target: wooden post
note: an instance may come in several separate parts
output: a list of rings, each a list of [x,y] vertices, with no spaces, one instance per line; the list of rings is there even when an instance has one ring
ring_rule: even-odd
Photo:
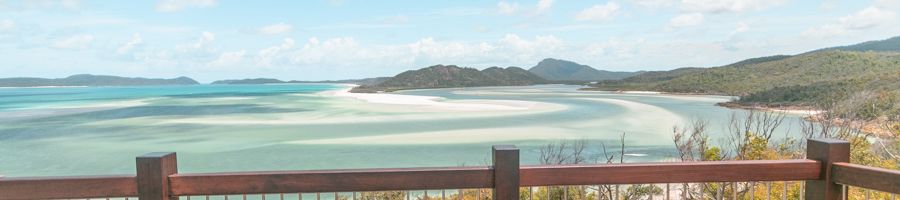
[[[512,145],[493,145],[492,150],[494,183],[493,200],[519,200],[519,149]]]
[[[822,169],[818,180],[814,180],[806,181],[806,190],[805,195],[807,199],[826,200],[842,200],[842,187],[833,181],[832,174],[832,164],[836,162],[849,162],[850,156],[850,144],[846,141],[831,139],[807,139],[807,158],[820,161]]]
[[[143,155],[136,158],[136,166],[137,172],[136,174],[138,194],[139,199],[144,200],[178,200],[178,198],[170,195],[169,181],[168,176],[173,174],[177,174],[177,163],[176,154],[173,152],[156,152]]]

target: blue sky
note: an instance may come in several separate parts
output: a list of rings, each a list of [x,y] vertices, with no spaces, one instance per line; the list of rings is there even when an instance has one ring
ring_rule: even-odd
[[[269,77],[291,80],[318,80],[390,76],[403,71],[438,64],[451,64],[479,68],[494,66],[516,66],[528,68],[547,57],[571,60],[600,69],[617,71],[664,70],[682,67],[708,67],[726,64],[747,58],[780,54],[795,54],[819,48],[887,38],[900,35],[900,0],[626,0],[596,1],[536,0],[512,1],[365,1],[343,0],[301,1],[163,0],[158,1],[0,0],[0,76],[57,77],[83,73],[152,77],[188,76],[203,82],[232,78]]]

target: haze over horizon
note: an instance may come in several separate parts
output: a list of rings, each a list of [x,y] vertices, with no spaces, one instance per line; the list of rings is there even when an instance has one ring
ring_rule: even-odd
[[[317,80],[362,78],[394,75],[402,71],[440,64],[450,64],[479,68],[494,66],[516,66],[528,68],[545,58],[559,58],[610,71],[666,70],[681,67],[712,67],[754,57],[800,53],[815,49],[889,38],[900,34],[898,15],[900,0],[839,1],[835,0],[626,0],[569,2],[555,0],[416,2],[398,1],[366,2],[347,0],[310,1],[302,2],[290,1],[262,4],[223,0],[176,0],[109,2],[69,0],[42,0],[38,1],[0,1],[0,57],[4,62],[0,67],[4,77],[63,77],[74,74],[102,74],[137,77],[165,77],[188,76],[203,82],[224,79],[267,77],[289,80]]]

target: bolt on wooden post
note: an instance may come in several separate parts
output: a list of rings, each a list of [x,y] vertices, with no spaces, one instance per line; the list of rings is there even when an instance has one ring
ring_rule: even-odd
[[[137,180],[138,194],[139,199],[144,200],[178,200],[178,197],[170,195],[169,181],[168,177],[173,174],[177,174],[177,160],[175,152],[157,152],[143,155],[136,158],[136,167],[137,171],[136,176]]]
[[[819,180],[814,180],[806,181],[806,187],[805,196],[807,199],[826,200],[842,200],[843,188],[832,179],[832,165],[836,162],[849,162],[850,158],[850,144],[846,141],[834,139],[807,139],[807,159],[817,160],[821,162],[821,170]]]
[[[494,183],[493,200],[519,200],[519,149],[512,145],[493,145],[492,150]]]

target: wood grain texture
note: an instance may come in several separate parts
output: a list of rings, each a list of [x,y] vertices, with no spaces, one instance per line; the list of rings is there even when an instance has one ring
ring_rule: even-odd
[[[892,170],[842,162],[832,164],[832,179],[836,182],[842,184],[871,189],[897,194],[900,194],[900,170]]]
[[[519,180],[520,176],[519,172],[520,166],[519,153],[519,149],[511,145],[496,145],[492,147],[492,156],[494,175],[493,183],[494,187],[493,198],[495,200],[519,200]]]
[[[168,179],[169,175],[176,174],[178,173],[177,166],[177,158],[175,152],[158,152],[156,153],[150,153],[136,158],[136,176],[139,195],[139,199],[144,200],[178,200],[178,198],[170,193],[169,188],[170,188]]]
[[[56,177],[0,178],[0,200],[48,199],[98,198],[113,197],[132,197],[137,196],[136,178],[132,175],[118,175],[114,176],[88,176]]]
[[[520,171],[520,186],[527,186],[580,185],[616,184],[669,183],[698,182],[725,182],[748,181],[785,181],[818,179],[820,171],[820,163],[815,160],[773,160],[751,161],[722,161],[700,162],[664,163],[608,164],[598,165],[570,165],[548,166],[523,166]]]
[[[461,188],[488,188],[493,187],[493,171],[488,167],[454,167],[452,168],[409,168],[387,169],[343,170],[282,171],[274,172],[211,173],[199,174],[177,174],[169,177],[172,195],[244,194],[259,193],[333,192],[366,191],[411,190]]]
[[[843,194],[841,186],[835,183],[832,179],[832,163],[839,162],[849,162],[850,156],[850,143],[841,140],[822,138],[824,139],[807,139],[807,158],[818,161],[822,163],[819,167],[821,172],[817,178],[812,180],[806,181],[805,196],[807,199],[838,200],[847,198]]]

